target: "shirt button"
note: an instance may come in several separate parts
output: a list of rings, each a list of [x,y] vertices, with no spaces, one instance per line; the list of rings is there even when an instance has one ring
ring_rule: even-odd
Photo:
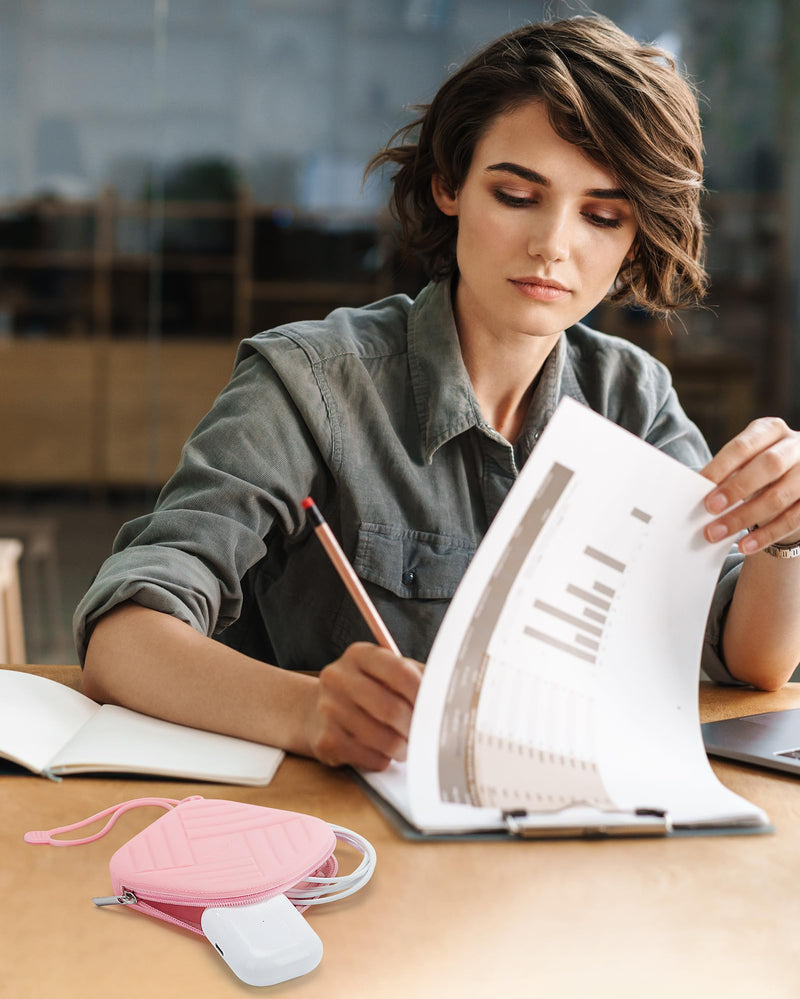
[[[413,569],[409,569],[404,572],[402,576],[402,581],[403,585],[408,586],[413,586],[416,581],[416,573]]]

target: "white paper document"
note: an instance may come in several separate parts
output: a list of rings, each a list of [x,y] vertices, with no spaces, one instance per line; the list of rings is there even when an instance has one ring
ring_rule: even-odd
[[[418,828],[431,832],[497,828],[505,822],[504,813],[524,813],[532,825],[585,824],[601,817],[604,825],[628,822],[635,813],[665,813],[671,825],[764,825],[764,813],[725,788],[712,772],[702,744],[697,703],[701,651],[709,605],[729,543],[709,544],[701,534],[708,517],[701,502],[712,486],[706,479],[580,404],[566,398],[560,405],[483,540],[451,603],[429,657],[413,716],[407,766],[394,765],[385,775],[366,775],[369,782]]]

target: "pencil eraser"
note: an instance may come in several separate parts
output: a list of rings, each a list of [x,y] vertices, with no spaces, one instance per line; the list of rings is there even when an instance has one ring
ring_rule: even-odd
[[[304,509],[311,509],[315,505],[313,499],[309,496],[301,501],[301,507]]]

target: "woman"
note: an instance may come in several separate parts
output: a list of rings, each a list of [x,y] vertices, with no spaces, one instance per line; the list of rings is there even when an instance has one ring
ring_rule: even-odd
[[[705,474],[714,484],[707,497],[709,542],[758,524],[725,563],[709,619],[703,665],[717,680],[777,688],[800,660],[800,559],[782,557],[800,536],[800,440],[781,420],[756,421],[710,461],[705,443],[678,405],[665,369],[639,349],[578,324],[607,293],[665,313],[702,296],[701,141],[696,100],[665,54],[639,44],[604,19],[591,17],[525,27],[495,42],[446,82],[417,123],[402,132],[371,164],[396,164],[393,201],[408,245],[421,254],[434,278],[413,303],[403,296],[252,337],[241,346],[232,380],[190,440],[152,515],[126,525],[75,617],[88,695],[183,723],[270,743],[326,761],[379,769],[404,756],[412,708],[432,638],[466,565],[561,396],[569,394]],[[300,500],[312,494],[360,573],[406,659],[375,646],[307,524]]]

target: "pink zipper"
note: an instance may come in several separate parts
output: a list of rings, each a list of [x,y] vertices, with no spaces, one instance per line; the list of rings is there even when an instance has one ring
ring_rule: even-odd
[[[157,899],[167,904],[177,904],[197,909],[199,915],[207,908],[216,907],[244,905],[262,901],[280,893],[275,889],[233,899],[226,899],[198,901],[174,898]],[[129,889],[123,889],[123,893],[128,890],[136,900],[130,907],[197,933],[203,935],[199,923],[195,925],[172,914],[168,910],[148,903],[158,900],[152,899],[143,900]]]
[[[281,893],[287,889],[300,884],[308,877],[314,875],[327,876],[326,871],[333,862],[331,855],[320,864],[316,863],[304,872],[301,876],[269,889],[241,896],[217,898],[204,898],[180,896],[149,891],[139,896],[134,889],[123,885],[120,888],[120,897],[130,893],[136,902],[122,902],[118,904],[128,904],[133,908],[202,935],[202,930],[197,926],[175,916],[157,905],[147,904],[160,902],[202,910],[213,907],[232,907],[251,904],[265,900]],[[304,911],[308,905],[294,903],[299,911]]]

